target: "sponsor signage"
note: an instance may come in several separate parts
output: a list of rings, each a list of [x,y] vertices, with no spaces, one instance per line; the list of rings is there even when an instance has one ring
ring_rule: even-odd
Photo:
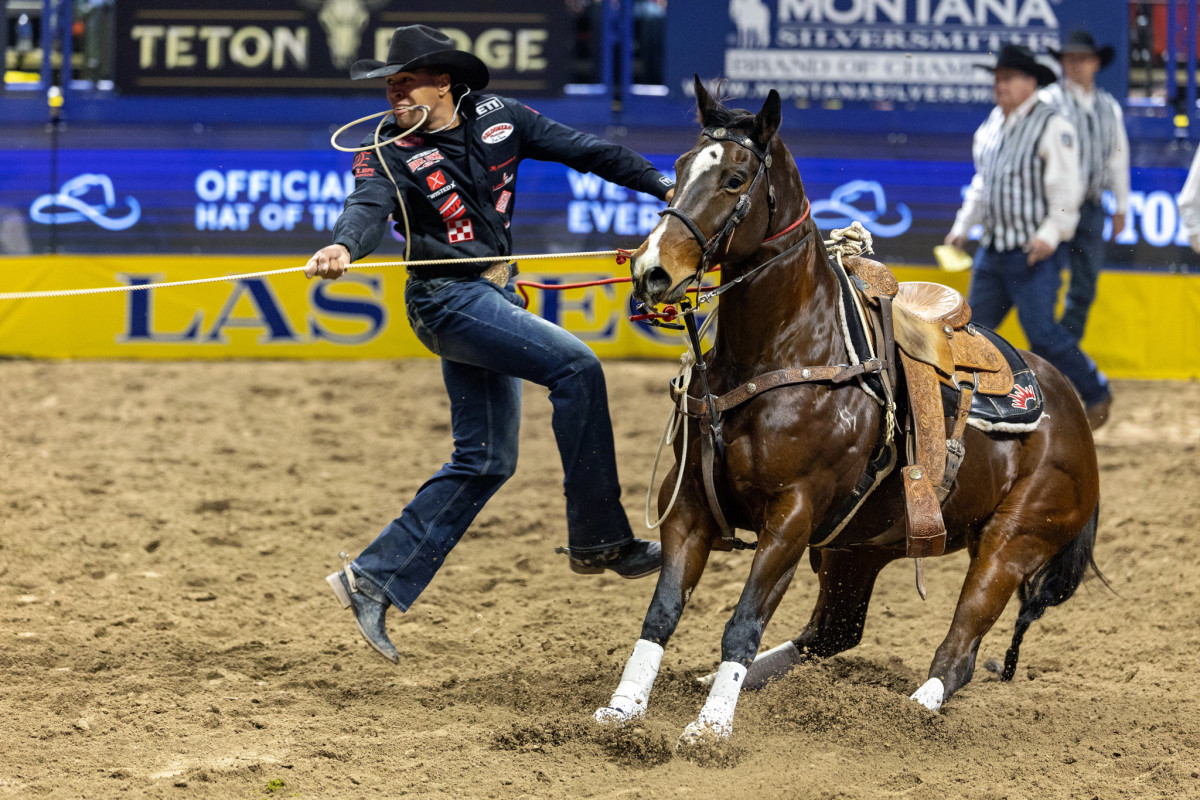
[[[5,180],[0,186],[0,207],[20,213],[35,253],[47,251],[52,240],[61,253],[310,253],[330,242],[331,231],[354,184],[354,173],[372,169],[366,158],[332,151],[96,149],[72,148],[59,152],[57,185],[48,187],[48,155],[19,150],[0,150]],[[972,173],[968,141],[959,139],[961,161],[828,158],[800,158],[798,163],[818,226],[825,232],[859,221],[872,233],[879,259],[891,264],[928,264],[950,227]],[[530,160],[521,165],[519,178],[509,164],[490,173],[490,187],[500,192],[494,206],[501,215],[513,212],[514,249],[518,254],[636,247],[659,222],[664,203],[650,195],[634,192],[558,164]],[[1197,257],[1190,251],[1175,200],[1187,173],[1180,167],[1134,167],[1126,228],[1108,245],[1107,260],[1111,267],[1196,272]],[[411,148],[409,159],[449,236],[469,242],[476,234],[464,217],[463,190],[444,173],[440,151],[422,146]],[[396,235],[385,237],[375,257],[393,259],[404,252]],[[672,175],[673,154],[649,156],[662,172]]]
[[[195,359],[223,358],[356,359],[431,356],[411,331],[403,312],[405,276],[399,267],[355,270],[336,281],[309,281],[295,273],[157,289],[5,302],[0,306],[0,355],[43,358]],[[1111,377],[1188,379],[1200,374],[1200,351],[1192,345],[1200,334],[1200,282],[1189,276],[1104,272],[1083,347]],[[298,267],[303,263],[283,258],[131,256],[8,259],[5,286],[10,291],[59,290],[109,286],[138,286]],[[673,374],[683,347],[677,332],[629,321],[632,308],[629,282],[551,291],[530,289],[530,312],[577,335],[603,358],[670,358],[675,368],[664,362],[664,378]],[[628,272],[608,258],[572,258],[536,262],[536,269],[522,272],[522,279],[552,286],[594,282]],[[970,273],[942,273],[926,268],[898,268],[899,280],[936,280],[965,292]],[[998,330],[1018,347],[1025,344],[1014,314]],[[1016,389],[1009,397],[1014,405],[1026,402],[1025,394]]]
[[[506,94],[548,95],[560,93],[567,71],[569,31],[566,8],[560,0],[524,0],[519,11],[499,10],[488,0],[458,0],[449,12],[446,3],[426,0],[262,0],[249,4],[234,0],[123,0],[115,5],[116,83],[124,93],[229,92],[326,92],[332,90],[381,91],[382,81],[350,81],[349,66],[361,58],[384,61],[394,28],[417,23],[439,28],[454,40],[459,49],[475,53],[488,67],[491,74],[490,90]]]
[[[1101,84],[1123,97],[1127,55],[1127,14],[1095,14],[1094,0],[690,0],[687,15],[672,15],[667,31],[667,82],[671,91],[691,96],[693,72],[707,81],[723,77],[726,97],[763,98],[773,89],[798,106],[856,103],[878,108],[917,108],[928,105],[992,105],[992,76],[977,65],[995,63],[995,54],[1009,41],[1028,46],[1050,66],[1057,66],[1049,54],[1073,26],[1085,25],[1100,43],[1115,43],[1119,61],[1099,76]]]

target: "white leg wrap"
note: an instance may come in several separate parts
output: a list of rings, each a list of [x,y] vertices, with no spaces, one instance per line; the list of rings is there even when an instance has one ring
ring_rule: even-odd
[[[630,658],[627,663],[620,682],[607,707],[598,709],[594,714],[595,721],[605,724],[612,723],[618,725],[644,716],[650,693],[660,667],[664,652],[663,646],[648,641],[639,639]]]
[[[944,684],[939,678],[931,678],[916,691],[909,698],[916,701],[931,711],[938,711],[944,702]]]
[[[771,679],[780,677],[786,673],[801,660],[799,649],[789,640],[769,650],[759,652],[747,671],[744,688],[751,689],[763,688]],[[697,679],[697,682],[706,687],[712,686],[718,673],[714,672]]]
[[[705,704],[696,720],[688,725],[681,737],[681,743],[691,743],[713,735],[720,739],[726,739],[731,735],[733,718],[736,705],[747,672],[747,668],[736,662],[722,662],[712,683],[712,687]]]

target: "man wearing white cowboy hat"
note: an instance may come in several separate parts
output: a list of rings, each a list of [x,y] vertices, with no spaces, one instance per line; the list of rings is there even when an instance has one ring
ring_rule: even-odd
[[[975,172],[953,226],[944,243],[962,248],[972,225],[983,223],[983,235],[974,259],[969,298],[974,323],[995,329],[1014,307],[1033,352],[1055,365],[1073,384],[1083,400],[1091,427],[1097,428],[1105,422],[1112,399],[1105,378],[1079,349],[1072,335],[1055,321],[1055,305],[1061,280],[1061,244],[1073,236],[1079,217],[1079,166],[1075,131],[1070,122],[1038,98],[1037,87],[1052,84],[1057,76],[1026,47],[1009,43],[1001,49],[995,65],[978,65],[994,73],[995,108],[973,136]]]
[[[1082,338],[1105,254],[1103,192],[1110,189],[1117,204],[1112,219],[1112,239],[1124,229],[1130,188],[1129,144],[1120,103],[1095,82],[1096,74],[1113,60],[1115,50],[1110,44],[1099,48],[1089,32],[1078,30],[1070,33],[1061,51],[1049,47],[1049,52],[1062,64],[1063,80],[1041,90],[1042,100],[1053,106],[1075,126],[1079,139],[1082,199],[1079,224],[1069,246],[1070,281],[1060,324],[1078,340]]]
[[[394,118],[381,128],[379,141],[397,140],[359,153],[354,163],[356,184],[333,231],[333,242],[310,258],[305,274],[334,280],[379,244],[389,215],[406,219],[412,261],[482,257],[495,261],[410,268],[405,293],[407,317],[418,339],[440,358],[450,403],[454,454],[364,552],[327,579],[343,606],[352,610],[360,632],[373,648],[395,664],[400,656],[387,635],[383,616],[391,605],[406,611],[430,581],[485,503],[516,470],[522,379],[547,386],[554,409],[552,423],[564,470],[570,569],[592,574],[610,570],[625,578],[638,578],[661,568],[661,544],[635,538],[622,506],[604,376],[598,359],[578,338],[527,310],[513,289],[508,262],[518,166],[523,158],[554,161],[668,201],[675,184],[634,151],[549,120],[517,101],[494,95],[475,95],[490,81],[487,67],[475,55],[456,50],[451,39],[435,28],[413,25],[395,30],[385,62],[360,60],[351,67],[352,79],[384,79]]]

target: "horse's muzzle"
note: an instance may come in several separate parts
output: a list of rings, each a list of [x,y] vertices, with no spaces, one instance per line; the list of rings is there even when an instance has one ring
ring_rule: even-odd
[[[636,298],[647,305],[654,305],[666,302],[674,302],[682,296],[687,284],[687,280],[680,281],[677,285],[673,285],[670,273],[662,265],[656,265],[642,271],[640,275],[634,278],[633,293]]]

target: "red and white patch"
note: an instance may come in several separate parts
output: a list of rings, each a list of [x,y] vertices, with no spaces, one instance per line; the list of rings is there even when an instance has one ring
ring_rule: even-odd
[[[1029,409],[1036,399],[1034,391],[1031,387],[1016,385],[1013,391],[1007,396],[1012,399],[1012,407],[1024,409]]]
[[[443,160],[444,156],[436,149],[432,149],[414,155],[406,160],[407,166],[415,173]]]
[[[436,190],[446,186],[446,179],[442,170],[438,170],[433,173],[425,177],[430,190]]]
[[[454,219],[460,216],[465,212],[465,208],[462,203],[461,198],[454,192],[439,209],[442,219],[448,221]]]
[[[394,144],[401,147],[416,147],[422,145],[425,141],[420,137],[412,135],[395,140]]]
[[[512,192],[505,190],[501,194],[495,206],[497,212],[504,214],[507,210],[512,196]]]
[[[460,220],[451,221],[447,223],[448,240],[451,244],[474,240],[472,222],[468,217]]]
[[[500,142],[506,139],[513,133],[514,127],[508,123],[501,123],[487,128],[482,134],[482,140],[486,143],[492,144]]]

